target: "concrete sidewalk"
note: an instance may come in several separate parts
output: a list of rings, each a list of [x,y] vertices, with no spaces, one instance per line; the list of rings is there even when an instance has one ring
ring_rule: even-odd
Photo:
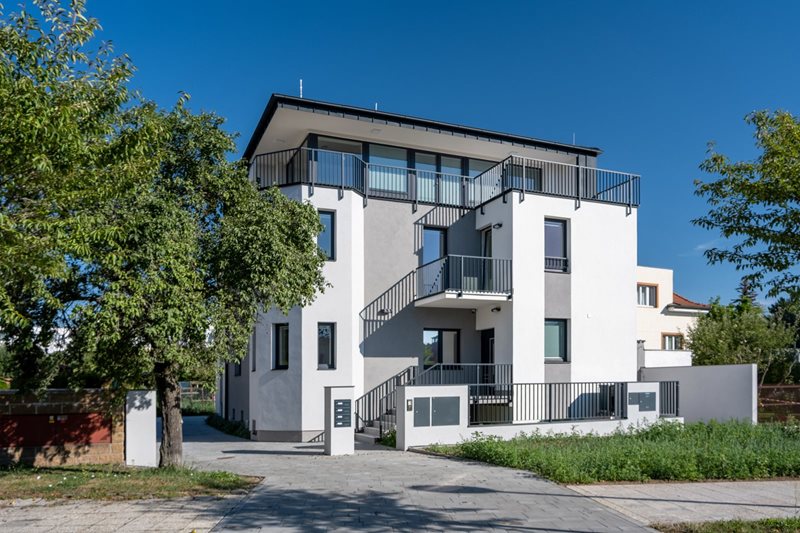
[[[728,482],[672,483],[593,485],[572,486],[568,487],[640,522],[649,524],[660,523],[694,522],[739,519],[756,520],[767,518],[800,517],[800,481],[734,481]]]

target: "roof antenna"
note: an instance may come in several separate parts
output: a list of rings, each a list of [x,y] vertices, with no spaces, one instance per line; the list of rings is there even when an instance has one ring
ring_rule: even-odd
[[[375,111],[378,111],[378,104],[379,103],[375,102],[374,107]]]
[[[573,136],[572,143],[574,145],[576,145],[576,136],[574,132],[573,131],[573,135],[572,138]]]
[[[303,82],[302,77],[299,81],[299,94],[300,98],[303,98]]]

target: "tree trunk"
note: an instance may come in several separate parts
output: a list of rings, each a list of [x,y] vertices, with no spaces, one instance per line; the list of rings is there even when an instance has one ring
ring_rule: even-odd
[[[167,363],[158,363],[155,367],[155,380],[161,408],[162,418],[162,437],[161,441],[159,467],[181,466],[183,462],[182,449],[182,422],[180,406],[181,395],[175,366]]]

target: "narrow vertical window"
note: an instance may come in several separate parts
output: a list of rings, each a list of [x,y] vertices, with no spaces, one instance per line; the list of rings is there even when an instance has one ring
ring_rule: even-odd
[[[318,323],[318,369],[335,369],[335,323]]]
[[[567,242],[567,236],[566,220],[561,220],[545,219],[545,270],[560,272],[568,272]]]
[[[662,349],[671,351],[678,350],[683,350],[683,341],[684,343],[683,335],[679,334],[665,333],[662,336]]]
[[[423,238],[421,260],[421,264],[424,265],[446,256],[446,229],[426,227],[423,230]]]
[[[289,324],[275,324],[274,355],[273,369],[288,369],[289,361]]]
[[[256,331],[255,328],[251,336],[250,345],[251,370],[252,372],[256,371],[256,359],[257,355],[256,340]]]
[[[318,245],[329,261],[335,260],[335,213],[331,211],[319,211],[320,220],[323,226],[323,230],[318,237]]]

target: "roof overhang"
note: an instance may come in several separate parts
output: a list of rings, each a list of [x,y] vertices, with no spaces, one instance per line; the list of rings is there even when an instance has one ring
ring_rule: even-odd
[[[294,97],[285,95],[273,94],[270,99],[243,153],[243,158],[248,160],[258,153],[275,150],[261,150],[262,140],[271,122],[279,109],[291,109],[331,117],[343,118],[369,123],[370,127],[383,126],[409,129],[418,132],[425,132],[506,145],[506,151],[513,147],[559,152],[565,154],[597,157],[601,152],[599,148],[573,145],[487,130],[380,111]],[[276,150],[296,147],[287,145]]]

